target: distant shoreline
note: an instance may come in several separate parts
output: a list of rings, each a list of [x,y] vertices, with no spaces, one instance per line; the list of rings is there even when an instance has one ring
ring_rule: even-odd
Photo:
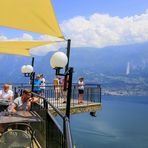
[[[102,89],[102,95],[111,96],[148,96],[148,91],[144,91],[138,90],[140,91],[134,90],[130,90],[132,91],[126,90],[110,90]]]

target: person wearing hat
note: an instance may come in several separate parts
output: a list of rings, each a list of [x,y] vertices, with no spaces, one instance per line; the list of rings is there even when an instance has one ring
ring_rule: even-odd
[[[83,103],[84,97],[84,78],[82,77],[80,77],[78,83],[78,104],[79,104]]]

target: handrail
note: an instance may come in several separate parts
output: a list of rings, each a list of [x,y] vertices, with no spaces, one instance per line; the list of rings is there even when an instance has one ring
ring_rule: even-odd
[[[70,127],[69,120],[66,116],[64,119],[65,125],[64,123],[65,127],[65,129],[64,127],[65,131],[65,139],[67,148],[73,148],[72,141]],[[66,130],[66,129],[70,129],[68,130]]]
[[[11,85],[23,87],[24,86],[30,86],[30,84],[28,83],[7,83]],[[90,83],[85,83],[85,86],[95,86],[100,87],[101,85],[102,84]],[[46,83],[46,86],[44,87],[49,86],[53,86],[53,83]],[[78,84],[74,82],[73,84],[72,82],[72,85],[76,85],[77,87]],[[0,83],[0,86],[3,86],[4,84],[5,83]],[[42,86],[41,85],[41,87],[42,87]]]
[[[51,103],[49,102],[51,101],[49,101],[44,97],[37,94],[33,92],[32,93],[32,94],[43,99],[47,103],[55,110],[58,115],[59,113],[59,115],[63,120],[63,125],[64,123],[63,128],[64,126],[63,130],[65,131],[63,131],[66,147],[67,148],[73,148],[72,135],[71,137],[70,123],[68,117],[63,114],[60,110]],[[48,105],[47,108],[45,109],[48,109]]]
[[[51,103],[49,102],[51,101],[49,101],[44,97],[33,92],[31,93],[36,96],[41,98],[49,104],[58,114],[59,115],[63,118],[66,116],[56,107]]]
[[[46,88],[44,94],[45,96],[40,95],[33,92],[32,93],[33,95],[38,97],[42,99],[43,101],[43,106],[40,107],[42,107],[47,110],[48,110],[48,105],[50,105],[50,106],[56,113],[57,114],[62,118],[63,122],[63,131],[59,124],[53,120],[52,120],[57,129],[60,129],[60,133],[62,134],[62,138],[64,135],[64,143],[66,147],[67,148],[72,148],[72,138],[70,128],[70,124],[68,118],[62,113],[58,107],[58,103],[60,103],[60,100],[52,97],[55,97],[55,91],[52,83],[51,85],[47,85],[45,86]],[[97,102],[101,103],[101,85],[99,84],[87,84],[86,82],[85,87],[85,99],[87,102],[88,105],[91,102]],[[77,100],[78,90],[78,85],[75,83],[73,83],[72,90],[72,98],[71,105],[74,106],[74,102],[76,98]],[[18,92],[22,92],[20,91],[24,88],[30,88],[29,85],[24,85],[20,86],[16,86],[16,89],[13,90],[18,90]],[[49,117],[49,118],[52,117],[52,114],[49,114],[51,112],[48,112]],[[63,99],[62,97],[61,101]]]

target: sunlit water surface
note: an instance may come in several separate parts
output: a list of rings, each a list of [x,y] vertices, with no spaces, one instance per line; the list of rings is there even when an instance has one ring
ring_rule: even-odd
[[[77,148],[148,148],[148,97],[135,97],[107,96],[103,96],[102,99],[102,110],[98,111],[97,113],[97,117],[92,117],[87,113],[80,114],[74,115],[71,116],[71,124],[73,137],[73,141],[76,145]]]

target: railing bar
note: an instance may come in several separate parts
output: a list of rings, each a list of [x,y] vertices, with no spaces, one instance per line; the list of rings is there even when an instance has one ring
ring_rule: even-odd
[[[59,115],[60,115],[63,119],[65,115],[56,107],[52,104],[49,102],[51,101],[49,101],[43,97],[37,94],[32,92],[32,94],[41,98],[47,102]]]
[[[66,116],[65,119],[65,132],[66,144],[67,148],[73,148],[73,144],[72,140],[70,127],[69,122],[69,120]]]

